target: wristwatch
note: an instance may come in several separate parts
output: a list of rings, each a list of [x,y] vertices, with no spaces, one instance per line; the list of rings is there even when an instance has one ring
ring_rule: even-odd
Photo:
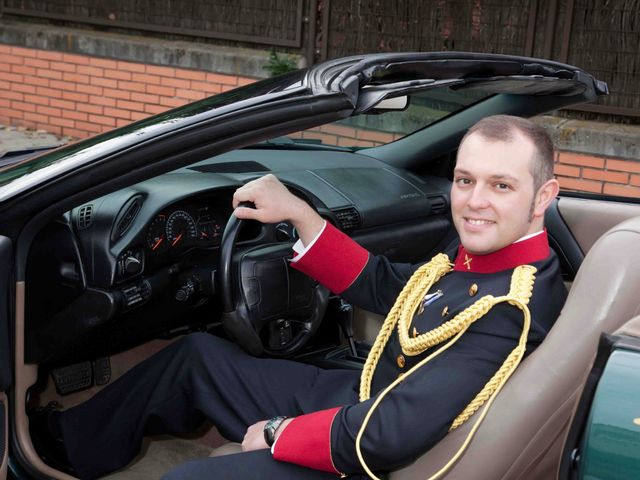
[[[274,444],[275,438],[275,434],[278,429],[281,425],[283,421],[289,417],[283,416],[277,416],[268,420],[263,429],[264,437],[266,443],[270,447]]]

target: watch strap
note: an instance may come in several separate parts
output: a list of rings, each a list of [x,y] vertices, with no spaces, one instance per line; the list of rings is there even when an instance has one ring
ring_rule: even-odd
[[[277,416],[268,420],[265,425],[263,430],[264,436],[265,441],[270,448],[275,442],[275,434],[278,429],[281,425],[288,417],[284,416]]]

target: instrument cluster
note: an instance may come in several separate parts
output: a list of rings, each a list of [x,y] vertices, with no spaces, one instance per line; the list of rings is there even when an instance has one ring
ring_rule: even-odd
[[[191,247],[214,247],[219,245],[226,218],[216,212],[211,205],[193,204],[173,208],[167,211],[159,213],[151,222],[148,227],[146,237],[146,244],[149,254],[155,255],[169,251],[176,251]]]

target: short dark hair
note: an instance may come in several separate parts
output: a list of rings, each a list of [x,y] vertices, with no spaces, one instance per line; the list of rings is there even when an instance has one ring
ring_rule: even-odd
[[[472,126],[462,139],[461,145],[470,134],[477,133],[487,140],[492,141],[512,142],[518,134],[530,140],[535,149],[534,157],[531,162],[530,170],[533,177],[535,193],[547,181],[554,178],[554,148],[552,140],[544,128],[529,120],[517,116],[501,115],[495,115],[484,118]]]

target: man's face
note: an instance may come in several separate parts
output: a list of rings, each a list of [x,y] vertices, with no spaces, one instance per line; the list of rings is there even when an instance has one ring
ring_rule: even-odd
[[[477,133],[468,136],[459,149],[451,195],[453,220],[462,244],[472,254],[487,254],[500,249],[528,234],[536,232],[542,228],[542,222],[539,218],[532,222],[531,212],[535,194],[530,166],[535,150],[531,141],[517,134],[512,142],[492,141],[487,140]]]

